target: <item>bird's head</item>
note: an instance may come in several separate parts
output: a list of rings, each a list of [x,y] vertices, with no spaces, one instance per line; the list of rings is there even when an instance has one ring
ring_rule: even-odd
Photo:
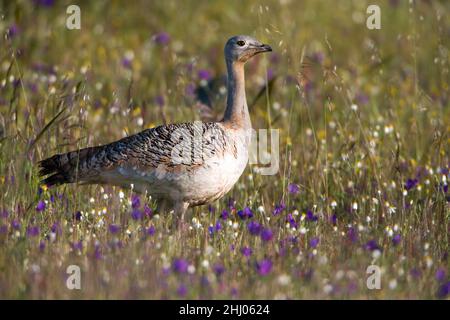
[[[238,35],[240,36],[235,36],[229,39],[226,44],[224,49],[226,60],[230,62],[240,62],[244,63],[257,54],[264,52],[269,52],[273,49],[268,45],[260,42],[252,37],[245,35]]]

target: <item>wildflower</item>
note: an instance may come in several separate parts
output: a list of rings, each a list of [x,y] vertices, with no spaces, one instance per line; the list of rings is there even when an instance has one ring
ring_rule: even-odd
[[[131,200],[132,208],[134,209],[139,208],[141,204],[140,201],[140,197],[137,195],[133,195]]]
[[[183,284],[182,284],[178,287],[177,292],[177,294],[182,297],[184,297],[187,293],[187,287]]]
[[[450,290],[450,281],[446,281],[448,282],[444,283],[439,287],[437,295],[438,297],[443,299],[444,298],[449,294]]]
[[[436,272],[435,277],[437,281],[441,282],[445,280],[446,278],[446,272],[444,268],[439,268]]]
[[[38,226],[29,226],[27,229],[27,236],[32,237],[38,236],[40,232],[40,230]]]
[[[151,218],[153,213],[153,211],[146,203],[144,206],[144,215],[149,218]]]
[[[377,243],[376,240],[369,240],[365,245],[365,249],[370,251],[379,250],[380,250],[380,248]]]
[[[164,32],[160,32],[160,33],[155,34],[152,38],[153,41],[158,44],[163,46],[168,45],[170,41],[170,37],[168,33]]]
[[[356,229],[354,227],[350,227],[347,233],[347,235],[350,241],[354,243],[355,242],[358,240],[358,235]]]
[[[294,218],[292,213],[288,214],[286,221],[287,220],[289,223],[291,228],[297,228],[298,226],[298,225]]]
[[[251,256],[252,252],[252,249],[248,247],[244,247],[241,249],[241,253],[246,257],[247,257]]]
[[[42,200],[40,200],[37,205],[36,207],[36,211],[39,212],[41,212],[45,210],[46,206],[45,202]]]
[[[185,273],[188,271],[188,267],[189,265],[187,261],[183,259],[175,259],[173,262],[172,267],[175,272],[180,273]]]
[[[238,213],[237,213],[240,218],[244,220],[248,218],[248,219],[253,217],[253,213],[251,209],[249,207],[245,207],[243,210],[239,210]]]
[[[398,245],[401,241],[401,235],[399,234],[395,234],[392,240],[392,241],[394,245]]]
[[[115,224],[111,224],[109,227],[109,232],[113,234],[115,234],[119,232],[120,230],[120,226],[119,226]]]
[[[219,220],[216,222],[215,229],[216,232],[221,230],[222,228],[221,222]]]
[[[45,241],[41,240],[39,244],[39,249],[42,253],[45,249],[46,245]]]
[[[122,66],[127,69],[131,69],[132,65],[132,60],[128,57],[123,57],[121,61]]]
[[[273,211],[273,215],[275,216],[280,214],[286,207],[284,203],[282,201],[280,204],[276,205]]]
[[[1,225],[0,228],[0,234],[6,234],[8,230],[8,229],[7,225]]]
[[[12,24],[7,30],[7,35],[10,40],[20,33],[20,29],[16,24]]]
[[[268,228],[264,228],[261,232],[261,238],[262,240],[267,242],[271,240],[272,240],[273,236],[273,232]]]
[[[165,104],[165,100],[163,95],[160,95],[156,96],[154,100],[155,104],[159,106],[159,107],[163,107]]]
[[[407,180],[404,186],[407,191],[411,190],[412,189],[418,184],[418,180],[416,179],[407,179]]]
[[[205,80],[207,81],[211,79],[211,74],[208,70],[202,69],[198,71],[198,78],[201,80]]]
[[[248,223],[247,227],[250,233],[250,234],[255,235],[259,235],[261,232],[262,228],[260,224],[257,221],[253,220]]]
[[[297,184],[290,183],[288,186],[288,191],[290,194],[294,194],[294,195],[299,193],[300,188],[299,187]]]
[[[220,217],[221,217],[222,220],[224,220],[228,219],[229,215],[229,214],[227,210],[223,210]]]
[[[81,212],[80,211],[76,211],[74,214],[73,218],[77,221],[80,221],[82,216]]]
[[[306,216],[306,220],[309,221],[316,221],[318,220],[318,216],[313,214],[314,213],[310,210],[307,210]]]
[[[214,272],[218,278],[219,277],[225,272],[225,269],[223,265],[221,264],[215,264],[213,268]]]
[[[142,213],[139,209],[135,209],[131,212],[131,216],[133,220],[138,220],[142,219]]]
[[[75,250],[80,250],[80,252],[83,248],[82,241],[80,240],[81,241],[71,243],[72,250],[77,251]]]
[[[16,230],[19,230],[21,226],[20,222],[16,219],[14,219],[11,223],[11,227]]]
[[[258,262],[257,261],[256,268],[258,273],[263,276],[267,275],[271,272],[273,264],[272,263],[270,259],[263,259],[262,261]]]
[[[312,248],[316,248],[320,241],[321,240],[317,237],[315,237],[311,239],[309,243],[311,247]]]
[[[154,226],[153,225],[149,227],[146,231],[147,235],[152,236],[155,234],[155,230],[156,231]]]
[[[336,225],[337,221],[337,217],[336,214],[333,214],[330,219],[331,223],[334,225]]]

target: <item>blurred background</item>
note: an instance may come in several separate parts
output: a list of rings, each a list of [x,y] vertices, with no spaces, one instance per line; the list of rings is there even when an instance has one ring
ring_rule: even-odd
[[[77,1],[81,15],[81,30],[68,30],[66,9],[73,1],[41,0],[21,0],[0,2],[0,209],[3,213],[0,222],[0,298],[179,298],[343,298],[431,298],[448,296],[448,259],[448,246],[449,86],[449,1],[440,1],[214,1]],[[221,119],[225,105],[226,81],[223,48],[228,37],[245,33],[273,46],[273,53],[256,57],[246,65],[247,96],[254,128],[280,128],[280,169],[275,176],[260,176],[252,165],[230,194],[210,207],[195,208],[191,234],[174,245],[166,213],[152,212],[151,200],[139,220],[130,215],[133,206],[115,188],[67,186],[55,190],[38,187],[36,162],[55,153],[106,143],[163,123]],[[61,283],[68,263],[81,264],[86,273],[83,291],[69,291]],[[372,292],[365,289],[365,267],[375,261],[385,266],[384,290]],[[236,212],[250,207],[259,222],[275,234],[268,242],[247,232],[247,223]],[[368,5],[377,4],[381,11],[381,30],[369,30],[366,25]],[[240,254],[245,248],[252,248],[253,255]],[[180,273],[179,262],[186,261],[186,270]],[[222,211],[227,210],[232,218],[222,219]]]

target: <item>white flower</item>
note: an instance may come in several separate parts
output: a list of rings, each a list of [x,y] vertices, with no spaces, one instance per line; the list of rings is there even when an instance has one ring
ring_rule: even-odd
[[[389,281],[389,287],[392,291],[393,290],[397,287],[397,280],[395,279],[393,279]]]

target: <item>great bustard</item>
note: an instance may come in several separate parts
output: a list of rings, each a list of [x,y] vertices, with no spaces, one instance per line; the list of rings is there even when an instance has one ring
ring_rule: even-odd
[[[146,192],[159,202],[170,203],[178,216],[183,222],[185,210],[189,207],[205,204],[221,198],[232,188],[243,172],[248,161],[248,153],[251,125],[246,99],[245,88],[244,65],[249,59],[259,53],[272,51],[271,47],[262,43],[249,36],[242,35],[232,37],[227,41],[224,50],[228,76],[226,109],[222,122],[199,122],[162,125],[102,146],[90,147],[62,154],[55,155],[39,163],[41,176],[50,175],[41,182],[47,185],[54,185],[78,182],[84,184],[109,184],[129,188],[132,184],[135,191]]]

